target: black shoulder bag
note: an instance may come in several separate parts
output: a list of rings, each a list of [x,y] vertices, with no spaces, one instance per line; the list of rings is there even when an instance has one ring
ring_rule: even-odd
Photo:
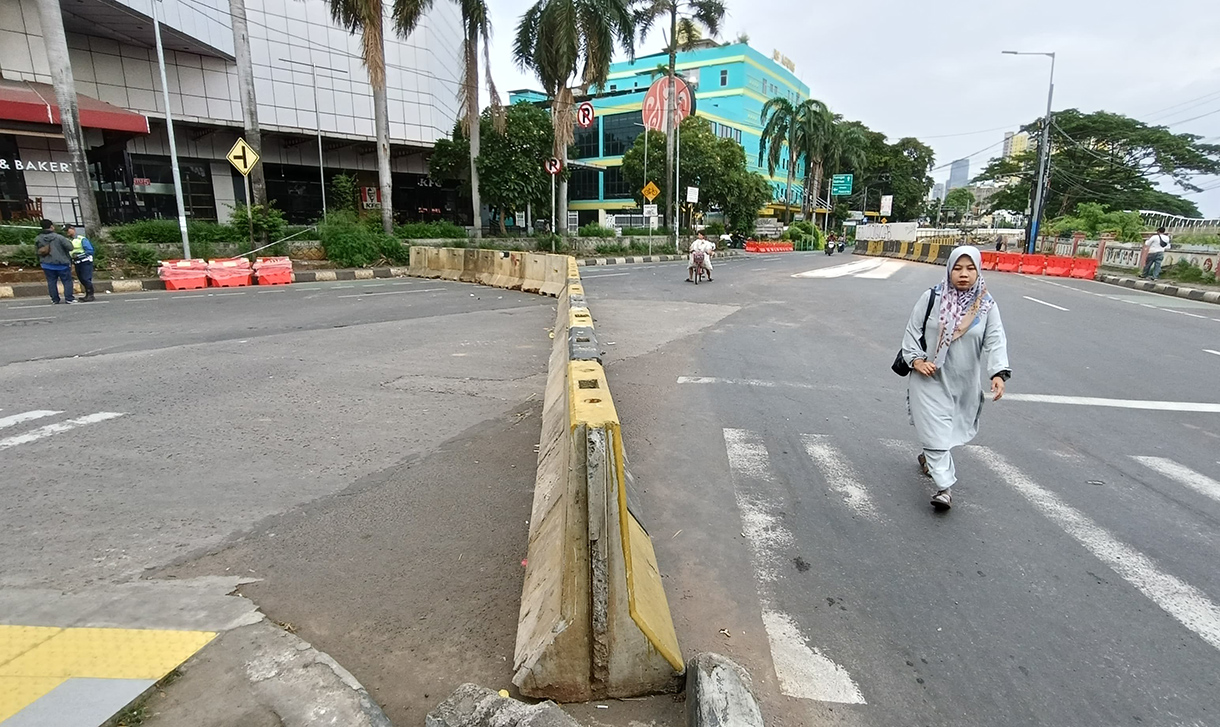
[[[923,331],[926,327],[927,322],[937,297],[935,287],[930,290],[929,298],[919,341],[920,346],[922,350],[927,351],[926,335]],[[895,374],[904,377],[909,375],[912,370],[903,357],[903,352],[900,348],[891,367]]]

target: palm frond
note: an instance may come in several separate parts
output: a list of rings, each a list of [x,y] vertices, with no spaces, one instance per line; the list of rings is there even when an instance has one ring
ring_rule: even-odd
[[[691,17],[708,30],[708,35],[714,37],[719,35],[722,22],[726,13],[726,7],[722,0],[691,0],[690,4],[691,10]]]
[[[391,9],[391,17],[397,32],[405,38],[415,30],[422,16],[430,10],[435,0],[394,0]]]

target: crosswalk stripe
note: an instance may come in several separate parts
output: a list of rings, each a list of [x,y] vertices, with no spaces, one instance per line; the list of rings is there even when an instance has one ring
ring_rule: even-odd
[[[123,413],[109,412],[100,412],[65,421],[44,426],[26,433],[6,438],[0,440],[0,450],[32,442],[57,434],[71,430],[77,427],[108,420],[123,416]]]
[[[1115,572],[1174,618],[1214,647],[1220,650],[1220,608],[1201,591],[1183,580],[1162,571],[1154,561],[1139,551],[1118,540],[1106,530],[1092,522],[1088,517],[1030,479],[1000,455],[987,447],[975,445],[967,448],[996,474],[1015,489],[1040,511]]]
[[[843,496],[845,503],[859,514],[872,520],[881,520],[880,516],[870,496],[851,465],[840,450],[830,444],[826,435],[801,434],[801,438],[807,454],[818,466],[831,489]]]
[[[764,624],[781,692],[791,697],[820,701],[856,704],[866,704],[858,686],[847,671],[810,645],[795,620],[775,607],[772,582],[778,580],[784,557],[783,550],[796,543],[792,533],[783,525],[777,499],[750,491],[760,485],[773,484],[768,452],[761,439],[751,431],[726,428],[723,433],[744,533],[750,545]]]
[[[1134,459],[1147,467],[1204,495],[1220,502],[1220,482],[1199,473],[1172,460],[1164,458],[1151,456],[1133,456]]]
[[[24,422],[55,415],[63,413],[59,411],[43,410],[34,410],[23,413],[0,418],[0,429],[10,427]]]

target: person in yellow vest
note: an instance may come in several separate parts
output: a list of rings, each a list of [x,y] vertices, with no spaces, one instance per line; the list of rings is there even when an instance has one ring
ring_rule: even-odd
[[[72,242],[72,250],[71,257],[77,276],[86,292],[82,302],[91,302],[95,301],[93,279],[94,257],[94,249],[89,239],[83,235],[78,235],[74,226],[68,224],[65,228],[66,237]]]

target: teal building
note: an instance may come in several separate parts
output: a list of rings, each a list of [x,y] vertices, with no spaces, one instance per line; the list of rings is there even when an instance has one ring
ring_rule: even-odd
[[[698,48],[677,54],[677,70],[694,92],[696,115],[707,120],[716,134],[742,143],[749,168],[768,179],[772,187],[772,201],[759,215],[772,217],[784,209],[784,193],[788,174],[786,157],[772,177],[764,165],[758,166],[762,108],[771,97],[787,96],[795,105],[810,97],[810,88],[795,76],[792,63],[777,53],[772,58],[741,42],[724,44],[705,41]],[[658,77],[658,67],[668,65],[667,53],[636,57],[635,61],[612,64],[605,89],[594,89],[590,98],[596,110],[596,121],[590,129],[576,128],[572,159],[601,169],[574,166],[569,182],[569,209],[579,213],[580,224],[600,220],[601,213],[624,213],[639,209],[621,173],[622,157],[643,131],[641,108],[648,88]],[[537,90],[510,91],[510,102],[547,102],[546,96]],[[798,212],[803,192],[803,170],[796,169],[791,207]]]

